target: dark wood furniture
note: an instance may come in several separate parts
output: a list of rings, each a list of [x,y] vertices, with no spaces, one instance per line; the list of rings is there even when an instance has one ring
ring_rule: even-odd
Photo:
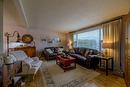
[[[100,61],[99,64],[101,68],[102,64],[102,61],[105,61],[105,65],[106,75],[108,75],[108,70],[114,71],[113,70],[113,66],[114,62],[113,61],[113,57],[106,57],[98,56],[98,57]],[[110,63],[111,65],[110,69],[108,66],[109,66],[109,62],[112,62]]]
[[[11,51],[16,51],[20,50],[24,51],[27,55],[27,56],[31,57],[35,57],[36,55],[36,47],[35,46],[31,47],[33,46],[24,46],[26,47],[22,47],[10,48]]]
[[[113,62],[113,57],[105,57],[105,56],[99,56],[99,55],[89,55],[91,58],[98,58],[99,59],[99,67],[101,67],[103,64],[102,64],[102,61],[105,61],[105,70],[106,70],[106,75],[108,75],[108,72],[110,70],[113,71],[113,65],[114,65],[114,62]],[[111,67],[109,68],[109,64],[111,64]],[[96,66],[94,66],[94,69],[96,68]],[[93,63],[93,64],[95,64]],[[94,61],[93,61],[94,62]]]
[[[5,65],[4,63],[3,68],[3,86],[1,87],[9,87],[10,84],[12,84],[11,77],[11,75],[9,71],[9,67],[13,66],[12,67],[12,70],[11,71],[13,75],[14,75],[21,71],[22,67],[21,63],[22,65],[22,62],[20,61],[18,61],[10,65]]]
[[[64,56],[58,55],[56,59],[56,65],[57,63],[60,67],[61,65],[61,67],[64,71],[64,72],[68,69],[76,68],[76,59],[70,56],[62,57]]]

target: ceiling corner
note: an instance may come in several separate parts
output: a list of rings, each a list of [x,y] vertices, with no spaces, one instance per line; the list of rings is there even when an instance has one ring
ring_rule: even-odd
[[[22,0],[13,0],[15,4],[15,5],[19,12],[21,17],[22,17],[25,23],[26,27],[29,27],[28,21],[26,15],[25,11],[24,10],[23,5],[21,1]]]

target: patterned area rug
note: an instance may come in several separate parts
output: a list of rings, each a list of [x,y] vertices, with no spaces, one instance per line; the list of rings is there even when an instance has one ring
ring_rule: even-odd
[[[64,72],[65,71],[54,62],[56,61],[51,61],[47,62],[47,61],[43,63],[42,70],[41,70],[43,73],[44,79],[43,77],[45,87],[82,87],[87,81],[91,80],[99,75],[99,73],[95,71],[84,68],[77,64],[76,69],[71,70]]]

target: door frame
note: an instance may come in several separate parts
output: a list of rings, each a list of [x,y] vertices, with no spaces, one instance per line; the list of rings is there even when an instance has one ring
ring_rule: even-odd
[[[126,81],[126,84],[127,86],[130,87],[130,85],[128,81],[128,51],[127,48],[128,48],[128,40],[129,38],[128,37],[130,36],[128,35],[129,33],[128,32],[129,30],[128,29],[129,27],[128,26],[130,26],[130,12],[129,13],[126,21],[126,30],[125,30],[125,33],[126,35],[125,35],[125,81]],[[129,85],[129,86],[128,85]]]

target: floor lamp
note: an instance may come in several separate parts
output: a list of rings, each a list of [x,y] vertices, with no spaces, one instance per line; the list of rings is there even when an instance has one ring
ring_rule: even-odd
[[[14,31],[12,35],[7,32],[6,31],[5,35],[7,38],[7,56],[9,52],[9,45],[10,37],[14,37],[15,35],[16,34],[17,34],[17,38],[16,42],[20,42],[20,36],[18,31]]]

